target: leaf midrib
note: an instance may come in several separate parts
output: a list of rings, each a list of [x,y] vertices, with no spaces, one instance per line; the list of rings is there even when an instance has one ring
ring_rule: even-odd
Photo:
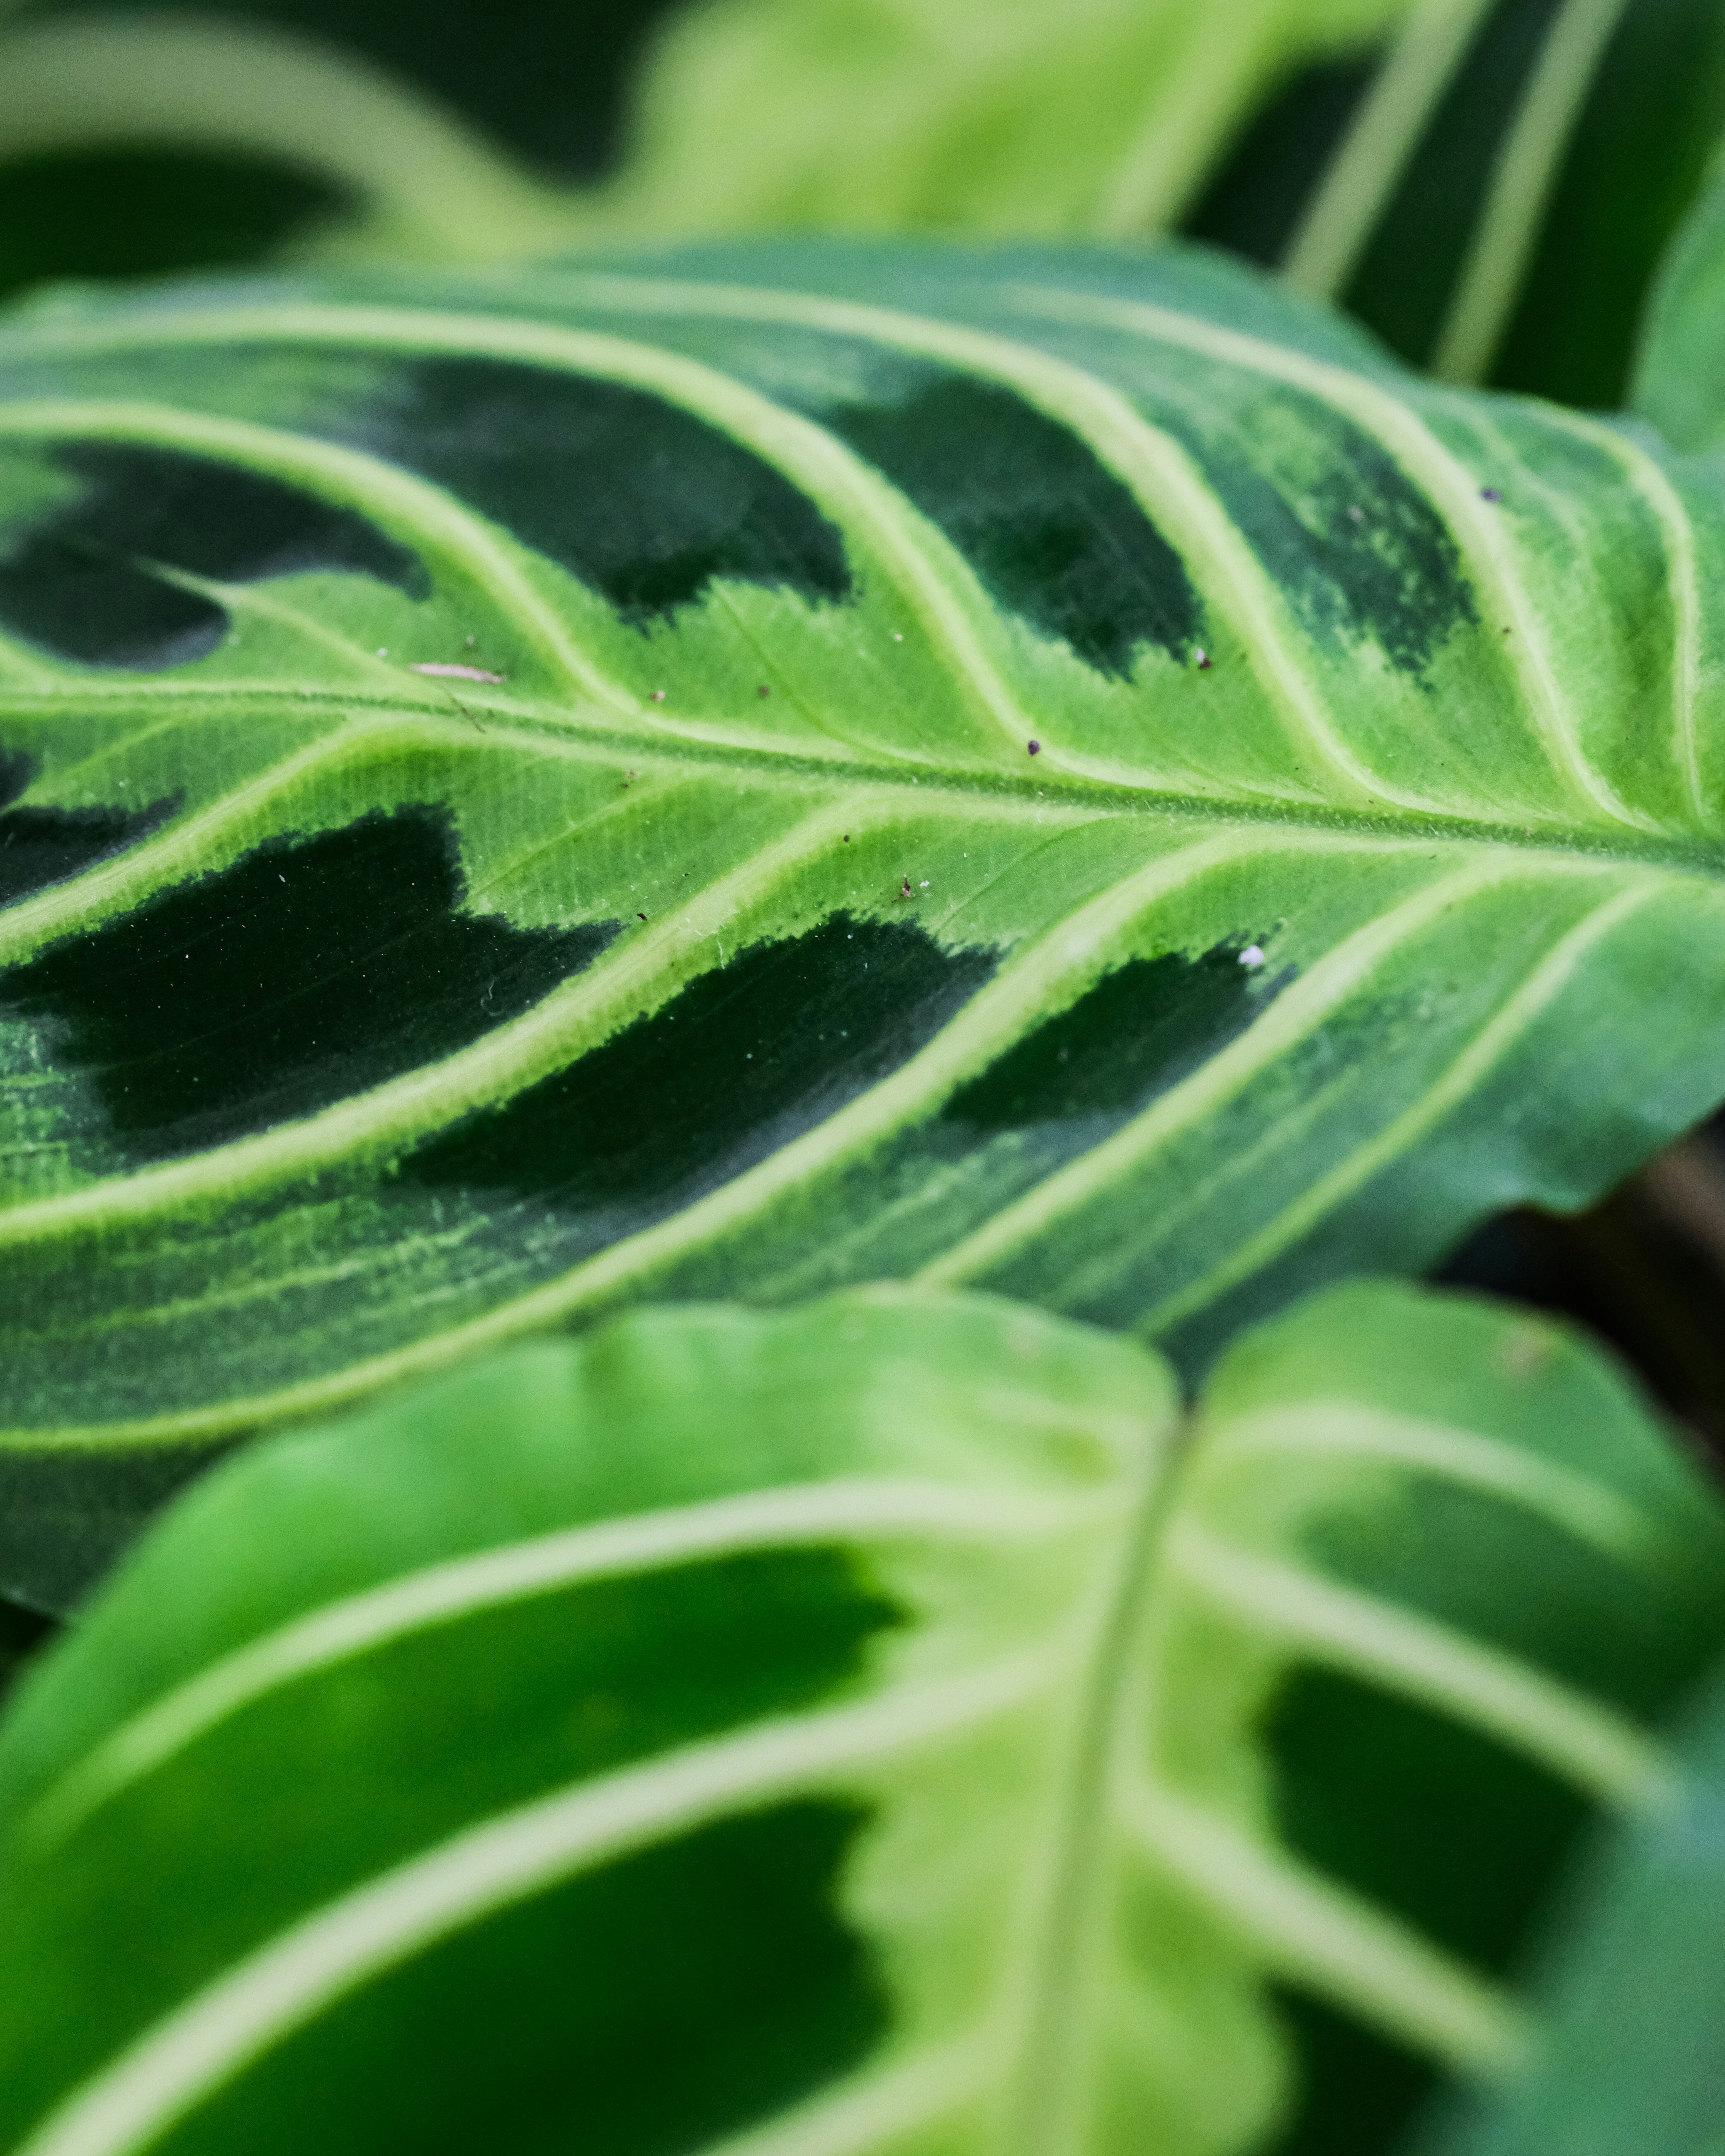
[[[680,736],[638,735],[583,720],[575,732],[566,711],[552,705],[479,696],[465,683],[455,712],[446,704],[356,690],[252,685],[105,684],[80,681],[39,696],[0,693],[0,719],[65,718],[85,704],[164,701],[187,707],[273,702],[298,712],[311,706],[417,720],[464,745],[521,735],[538,752],[550,747],[598,762],[651,762],[666,770],[736,771],[801,788],[905,788],[920,799],[985,800],[1082,817],[1130,816],[1346,832],[1399,840],[1476,844],[1652,868],[1669,868],[1725,881],[1725,844],[1705,835],[1628,832],[1620,824],[1586,825],[1549,818],[1534,824],[1420,811],[1350,808],[1271,795],[1236,798],[1105,782],[1046,767],[1043,783],[1001,773],[908,769],[903,762],[871,762]],[[158,844],[177,827],[169,824],[132,851]],[[0,923],[33,901],[27,899],[0,911]]]

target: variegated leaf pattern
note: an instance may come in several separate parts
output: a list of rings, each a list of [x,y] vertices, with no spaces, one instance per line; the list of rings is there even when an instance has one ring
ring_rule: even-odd
[[[107,304],[74,294],[15,317],[0,341],[0,734],[13,800],[0,826],[6,1495],[0,1585],[61,1594],[195,1448],[515,1334],[647,1296],[782,1301],[881,1276],[988,1289],[1149,1334],[1195,1364],[1247,1317],[1340,1270],[1421,1266],[1497,1204],[1584,1201],[1714,1103],[1725,1083],[1719,481],[1590,419],[1416,382],[1321,314],[1204,255],[807,243],[484,276],[198,285]]]
[[[18,1696],[0,1736],[0,2143],[15,2156],[191,2156],[191,2151],[724,2150],[734,2155],[1224,2155],[1273,2146],[1299,2091],[1270,1985],[1316,1996],[1443,2066],[1491,2079],[1524,2055],[1528,2023],[1499,1966],[1580,1802],[1634,1814],[1661,1797],[1668,1767],[1647,1723],[1722,1632],[1720,1509],[1612,1373],[1543,1321],[1394,1286],[1336,1289],[1244,1340],[1221,1367],[1181,1451],[1171,1373],[1138,1345],[1010,1305],[893,1286],[773,1315],[715,1306],[626,1314],[583,1342],[529,1343],[316,1435],[283,1437],[217,1471],[176,1509]],[[1289,1742],[1287,1700],[1314,1679],[1352,1686],[1374,1753]],[[1557,1801],[1531,1841],[1502,1795],[1517,1773]],[[1473,1802],[1449,1800],[1458,1751]]]

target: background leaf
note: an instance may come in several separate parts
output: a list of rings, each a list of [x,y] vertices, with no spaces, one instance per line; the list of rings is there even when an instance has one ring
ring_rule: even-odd
[[[1569,1895],[1566,1923],[1547,1977],[1550,2030],[1536,2071],[1497,2103],[1460,2109],[1420,2146],[1439,2156],[1610,2156],[1632,2148],[1640,2156],[1712,2156],[1722,2143],[1718,2063],[1725,2041],[1725,2020],[1717,1979],[1717,1944],[1725,1916],[1725,1719],[1717,1676],[1678,1742],[1679,1775],[1669,1804],[1618,1830],[1604,1847],[1592,1851]]]
[[[1725,159],[1722,159],[1671,247],[1649,309],[1645,337],[1638,361],[1634,399],[1636,408],[1678,447],[1694,451],[1717,450],[1725,441]]]
[[[645,1295],[783,1300],[881,1275],[983,1286],[1158,1337],[1195,1365],[1246,1317],[1342,1270],[1425,1265],[1480,1216],[1519,1197],[1573,1205],[1606,1187],[1712,1105],[1719,1091],[1720,504],[1717,478],[1579,418],[1425,386],[1250,277],[1194,254],[773,245],[511,276],[218,286],[21,316],[0,342],[0,747],[5,752],[1,1319],[8,1373],[3,1584],[39,1601],[63,1597],[77,1568],[45,1517],[123,1516],[207,1445],[497,1339]]]
[[[1452,379],[1491,382],[1598,408],[1623,402],[1644,302],[1667,244],[1697,193],[1712,149],[1725,131],[1725,22],[1708,0],[1429,0],[1368,59],[1310,68],[1261,110],[1185,223],[1189,231],[1284,269],[1300,289],[1338,298],[1405,357]]]
[[[1219,1371],[1177,1464],[1169,1375],[1139,1347],[998,1303],[877,1289],[775,1317],[717,1308],[631,1315],[583,1342],[530,1346],[325,1432],[277,1441],[217,1471],[172,1512],[17,1697],[0,1738],[0,2142],[22,2156],[300,2147],[313,2127],[333,2151],[553,2146],[846,2148],[1152,2144],[1173,2156],[1258,2148],[1300,2115],[1297,2076],[1270,1984],[1312,1995],[1430,2061],[1495,2076],[1521,2052],[1522,2012],[1494,1977],[1578,1815],[1646,1803],[1667,1772],[1645,1726],[1720,1637],[1719,1508],[1599,1359],[1543,1323],[1381,1286],[1339,1290],[1243,1342]],[[1322,1682],[1353,1688],[1374,1749],[1291,1743]],[[1365,2148],[1357,2118],[1330,2146]]]
[[[1266,84],[1299,59],[1355,45],[1406,0],[1238,0],[1220,18],[1199,18],[1178,0],[1087,0],[1060,18],[1017,0],[946,0],[909,8],[895,0],[733,0],[694,8],[653,0],[557,9],[535,0],[408,9],[390,0],[335,9],[324,0],[247,0],[174,12],[146,4],[39,4],[0,35],[8,105],[0,119],[0,203],[39,216],[0,256],[0,279],[238,259],[245,244],[464,259],[539,252],[578,234],[737,229],[811,223],[869,227],[961,223],[991,229],[1142,231],[1165,223]],[[614,166],[628,107],[629,157],[604,187],[570,187]]]
[[[1090,0],[1056,13],[1009,0],[707,0],[707,3],[443,0],[428,10],[391,0],[234,0],[168,13],[141,0],[33,0],[0,41],[0,69],[13,92],[0,120],[0,284],[246,259],[273,251],[511,256],[600,237],[811,226],[1149,236],[1175,225],[1287,271],[1302,290],[1337,296],[1414,362],[1592,407],[1620,403],[1650,280],[1725,128],[1725,31],[1712,0],[1239,0],[1217,8]]]

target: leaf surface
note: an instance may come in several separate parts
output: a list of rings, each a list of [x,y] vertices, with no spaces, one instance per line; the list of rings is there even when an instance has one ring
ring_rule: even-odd
[[[1301,60],[1352,49],[1407,8],[1407,0],[1243,0],[1209,18],[1174,0],[1081,0],[1061,16],[1022,1],[729,0],[671,10],[659,0],[578,9],[516,4],[425,27],[417,12],[383,0],[357,8],[302,0],[170,12],[39,8],[0,33],[0,64],[13,92],[0,120],[0,167],[44,167],[62,181],[42,207],[63,220],[82,164],[137,151],[247,158],[234,172],[242,191],[273,170],[297,182],[295,250],[491,259],[598,236],[821,226],[1133,234],[1166,227],[1265,90]],[[85,273],[116,247],[113,202],[95,234],[64,233],[61,274]],[[606,185],[557,186],[614,163],[620,135],[629,154]],[[39,275],[52,270],[39,235],[13,243]],[[219,215],[203,210],[203,244],[222,231]]]
[[[1445,1773],[1497,1758],[1567,1802],[1635,1810],[1666,1785],[1648,1722],[1721,1633],[1719,1511],[1617,1378],[1552,1327],[1480,1305],[1380,1286],[1337,1290],[1248,1337],[1223,1364],[1178,1454],[1171,1373],[1140,1346],[996,1301],[877,1288],[778,1317],[718,1308],[629,1314],[583,1342],[530,1344],[326,1431],[276,1440],[217,1471],[176,1509],[18,1695],[0,1737],[0,2143],[20,2156],[195,2150],[531,2148],[910,2151],[1127,2150],[1219,2156],[1266,2146],[1296,2100],[1292,2066],[1267,1985],[1311,1994],[1442,2066],[1493,2077],[1521,2056],[1526,2016],[1456,1915],[1472,1898],[1520,1907],[1554,1839],[1518,1841],[1507,1814],[1445,1800]],[[1428,1734],[1422,1785],[1385,1753],[1360,1791],[1376,1819],[1343,1866],[1315,1860],[1312,1815],[1350,1799],[1348,1764],[1279,1756],[1271,1725],[1315,1672]]]
[[[0,1332],[8,1435],[0,1584],[63,1599],[92,1553],[206,1445],[506,1337],[645,1296],[783,1300],[882,1275],[985,1287],[1152,1335],[1195,1364],[1248,1317],[1341,1270],[1422,1266],[1496,1206],[1585,1202],[1715,1103],[1725,1071],[1718,481],[1577,417],[1417,383],[1330,321],[1201,254],[778,246],[494,278],[210,286],[18,316],[0,341]]]
[[[1533,2069],[1494,2102],[1461,2107],[1419,2146],[1432,2156],[1712,2156],[1722,2145],[1718,2063],[1725,2052],[1725,2023],[1717,1979],[1717,1943],[1725,1919],[1725,1719],[1716,1674],[1676,1738],[1673,1784],[1668,1802],[1602,1840],[1572,1881],[1563,1926],[1542,1973],[1550,2033]]]
[[[1648,311],[1633,395],[1636,409],[1681,449],[1717,452],[1725,443],[1725,151],[1717,158],[1708,185],[1702,190],[1668,251]]]
[[[1711,0],[1444,0],[1409,12],[1368,61],[1313,66],[1260,110],[1187,220],[1186,229],[1282,268],[1299,289],[1338,298],[1405,357],[1446,377],[1536,392],[1589,409],[1621,404],[1647,294],[1668,243],[1696,197],[1725,119],[1725,27]]]

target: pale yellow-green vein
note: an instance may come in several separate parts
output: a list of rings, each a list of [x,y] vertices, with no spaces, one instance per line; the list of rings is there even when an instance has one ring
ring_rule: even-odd
[[[1357,1144],[1333,1169],[1312,1181],[1300,1197],[1230,1252],[1225,1260],[1145,1314],[1141,1327],[1152,1334],[1165,1331],[1284,1251],[1378,1173],[1407,1152],[1481,1085],[1574,978],[1584,958],[1625,920],[1670,886],[1671,880],[1651,871],[1644,883],[1619,891],[1563,936],[1435,1081],[1389,1123]]]

